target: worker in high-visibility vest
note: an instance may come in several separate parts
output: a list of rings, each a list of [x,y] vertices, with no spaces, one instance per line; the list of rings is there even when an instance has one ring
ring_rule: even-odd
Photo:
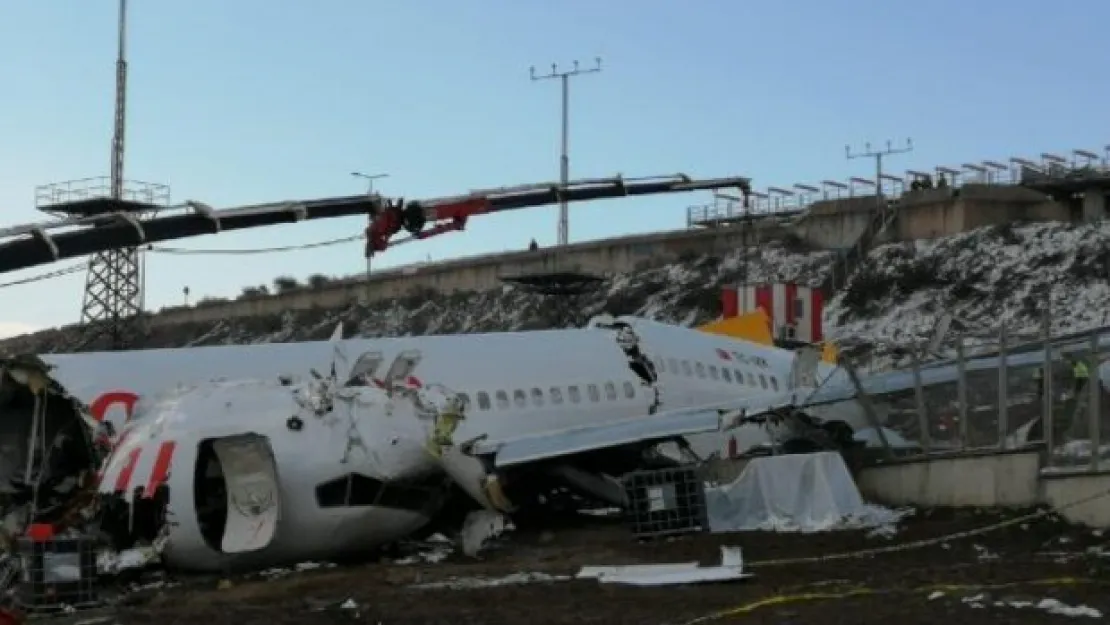
[[[1089,370],[1085,360],[1081,357],[1072,358],[1072,371],[1073,393],[1075,398],[1078,399],[1081,391],[1085,388],[1089,379]]]

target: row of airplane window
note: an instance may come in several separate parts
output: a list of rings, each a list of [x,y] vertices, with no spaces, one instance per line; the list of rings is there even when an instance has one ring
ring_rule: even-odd
[[[689,361],[670,358],[665,362],[661,359],[654,362],[658,373],[669,373],[716,380],[779,391],[779,383],[774,375],[745,373],[740,370],[697,362],[692,365]],[[477,392],[474,397],[479,410],[508,409],[512,406],[518,408],[527,408],[530,402],[533,407],[543,407],[547,401],[554,405],[564,404],[563,387],[552,386],[546,393],[540,388],[532,388],[530,392],[520,389],[513,390],[511,400],[509,393],[504,390],[495,391],[492,396],[486,391]],[[586,384],[586,395],[590,402],[601,402],[603,393],[606,401],[618,401],[618,387],[612,382],[606,382],[601,388],[596,384]],[[566,397],[569,403],[577,404],[583,402],[582,393],[577,385],[566,386]],[[626,380],[622,385],[624,399],[634,399],[636,395],[635,384]],[[468,393],[459,393],[465,405],[471,405],[471,399]]]
[[[776,376],[761,373],[743,372],[739,369],[731,369],[725,366],[707,365],[701,362],[696,362],[692,364],[687,360],[679,360],[675,358],[667,358],[665,367],[662,359],[655,361],[656,368],[660,373],[669,372],[674,375],[682,375],[689,377],[707,378],[754,387],[760,387],[765,390],[769,388],[774,391],[779,391],[779,382]]]
[[[508,409],[512,405],[518,408],[528,407],[530,394],[532,406],[540,407],[549,402],[554,405],[564,404],[563,391],[562,387],[552,386],[546,394],[541,388],[532,388],[529,394],[520,389],[513,391],[511,404],[508,392],[503,390],[494,392],[492,401],[489,393],[482,391],[475,394],[477,406],[480,410],[490,410],[495,405],[498,410]],[[566,386],[566,400],[577,405],[583,401],[581,390],[577,385]],[[590,402],[600,402],[602,397],[602,389],[596,384],[587,384],[586,395]],[[618,397],[617,386],[612,382],[606,382],[603,386],[606,401],[616,401]],[[632,382],[626,381],[622,384],[625,399],[635,399],[636,389]],[[471,402],[469,395],[465,393],[459,393],[463,401],[468,406]]]

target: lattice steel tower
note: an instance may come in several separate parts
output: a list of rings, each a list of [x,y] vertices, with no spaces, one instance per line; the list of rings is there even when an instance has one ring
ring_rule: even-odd
[[[127,61],[126,56],[127,0],[120,0],[119,14],[114,127],[111,150],[110,179],[94,178],[47,185],[36,189],[36,204],[39,209],[54,215],[70,219],[83,218],[93,220],[98,227],[126,227],[135,231],[135,245],[94,253],[89,259],[81,316],[86,332],[81,347],[89,346],[106,335],[109,349],[124,349],[132,345],[139,334],[143,307],[143,277],[141,256],[137,244],[142,242],[142,228],[137,219],[169,204],[169,188],[163,185],[125,181],[123,177],[125,146]]]

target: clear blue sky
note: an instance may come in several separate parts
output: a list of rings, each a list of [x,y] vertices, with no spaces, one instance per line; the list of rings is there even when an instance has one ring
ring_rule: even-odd
[[[843,145],[914,137],[915,152],[890,163],[891,169],[922,167],[1110,144],[1109,4],[1102,0],[1074,0],[1058,4],[1020,0],[861,1],[619,0],[395,0],[132,0],[130,13],[127,177],[170,184],[175,200],[198,199],[216,207],[363,192],[365,185],[349,176],[352,170],[390,173],[377,187],[387,194],[426,197],[557,178],[559,101],[556,81],[530,83],[527,68],[602,56],[605,70],[572,83],[571,171],[576,176],[661,174],[680,170],[698,176],[747,175],[763,186],[869,174],[869,162],[844,160]],[[33,205],[34,185],[108,173],[113,101],[117,6],[116,0],[5,2],[0,9],[0,223],[38,221]],[[185,284],[198,296],[235,296],[247,284],[269,283],[277,275],[350,274],[364,267],[361,243],[327,249],[251,257],[148,257],[148,307],[180,303]],[[555,207],[477,220],[467,232],[389,251],[383,265],[524,247],[533,236],[543,245],[555,240]],[[702,194],[651,200],[619,200],[571,208],[572,241],[685,226],[685,205],[709,199]],[[1,323],[40,327],[76,321],[85,276],[81,275],[0,290]],[[189,240],[180,244],[198,247],[252,247],[302,243],[355,234],[365,223],[353,219],[268,228]],[[66,265],[70,262],[2,276],[2,282]]]

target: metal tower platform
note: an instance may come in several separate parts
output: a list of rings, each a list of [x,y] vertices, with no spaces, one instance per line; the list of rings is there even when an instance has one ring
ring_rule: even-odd
[[[144,300],[143,293],[144,280],[139,248],[131,246],[101,250],[90,256],[80,322],[86,325],[87,331],[83,347],[104,336],[108,336],[110,349],[123,349],[131,345],[138,334]],[[113,197],[111,181],[106,176],[44,185],[36,188],[36,209],[54,216],[99,225],[106,225],[119,220],[136,220],[153,215],[159,210],[170,206],[170,190],[166,185],[125,180],[118,198]]]

